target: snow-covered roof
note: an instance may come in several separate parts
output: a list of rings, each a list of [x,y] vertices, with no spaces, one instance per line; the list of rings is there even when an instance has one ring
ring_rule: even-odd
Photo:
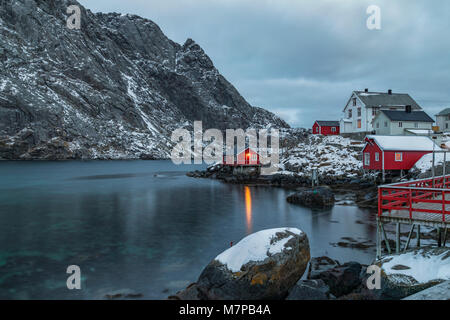
[[[430,129],[406,129],[404,130],[414,134],[419,135],[425,135],[425,134],[427,135],[432,133],[434,132]]]
[[[424,136],[391,136],[373,135],[369,135],[365,138],[369,139],[373,139],[378,146],[383,150],[390,151],[388,150],[397,151],[433,151],[433,145],[435,151],[442,149],[439,146],[435,144],[433,140],[428,137]]]

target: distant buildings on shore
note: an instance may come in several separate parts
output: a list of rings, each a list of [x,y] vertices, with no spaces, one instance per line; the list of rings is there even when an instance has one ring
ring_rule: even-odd
[[[424,111],[420,105],[407,93],[395,93],[391,90],[384,92],[372,92],[367,89],[363,91],[353,91],[342,112],[342,118],[338,121],[322,120],[318,120],[314,122],[312,129],[312,134],[354,136],[362,139],[367,135],[371,134],[380,135],[429,135],[434,131],[450,132],[450,108],[445,109],[436,115],[436,121]],[[436,122],[436,126],[432,125]]]

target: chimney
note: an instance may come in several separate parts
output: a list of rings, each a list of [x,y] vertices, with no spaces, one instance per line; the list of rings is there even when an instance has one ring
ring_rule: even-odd
[[[389,96],[390,95],[392,94],[392,90],[390,88],[388,91]]]
[[[365,88],[365,93],[368,93],[369,91],[369,89],[367,88]]]
[[[405,108],[405,112],[407,113],[411,113],[412,111],[412,106],[410,105],[406,105]]]

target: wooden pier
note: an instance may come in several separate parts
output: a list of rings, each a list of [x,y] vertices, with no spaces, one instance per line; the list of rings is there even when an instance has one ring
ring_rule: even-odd
[[[418,248],[420,245],[420,226],[430,226],[438,229],[437,242],[438,246],[446,246],[447,231],[450,226],[450,176],[442,176],[432,178],[380,186],[378,190],[377,244],[377,259],[381,259],[381,243],[384,239],[389,254],[392,253],[384,227],[385,223],[396,223],[396,244],[395,253],[399,253],[408,249],[414,230],[417,234],[416,238]],[[410,225],[410,232],[406,243],[403,248],[400,239],[400,232],[401,224],[405,224]]]

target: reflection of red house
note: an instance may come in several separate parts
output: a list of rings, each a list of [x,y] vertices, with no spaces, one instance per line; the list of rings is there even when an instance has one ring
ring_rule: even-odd
[[[339,135],[340,131],[340,126],[339,121],[316,121],[313,126],[312,131],[313,134],[332,135]]]
[[[435,149],[436,150],[441,150],[429,137],[423,136],[388,136],[370,135],[365,138],[366,145],[363,150],[363,166],[365,170],[410,170],[423,155],[433,152],[433,144]]]
[[[238,154],[232,155],[224,155],[223,159],[223,163],[224,165],[235,166],[259,166],[261,165],[260,161],[260,157],[259,154],[250,148],[246,148],[246,149],[240,152],[235,152]]]

